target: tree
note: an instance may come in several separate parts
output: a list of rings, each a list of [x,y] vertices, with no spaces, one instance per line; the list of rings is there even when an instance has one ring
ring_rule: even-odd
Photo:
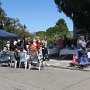
[[[61,18],[62,19],[59,19],[56,23],[57,26],[66,26],[65,20]]]
[[[0,29],[4,28],[3,27],[3,23],[5,19],[6,14],[4,10],[1,6],[1,1],[0,3]]]
[[[66,16],[70,17],[73,21],[75,27],[79,29],[85,30],[89,30],[90,28],[90,0],[54,0],[57,6],[58,6],[59,12],[63,11],[66,15]]]
[[[64,19],[60,19],[55,23],[57,24],[53,27],[51,27],[46,30],[46,34],[50,42],[51,41],[55,41],[53,42],[57,41],[57,39],[61,38],[59,37],[65,35],[69,35],[70,34],[67,26]]]
[[[9,32],[17,34],[21,37],[22,37],[24,33],[23,30],[24,30],[27,37],[31,35],[30,34],[27,29],[26,25],[23,25],[21,24],[19,19],[18,18],[14,18],[8,17],[4,10],[1,6],[2,5],[0,1],[0,28]]]
[[[44,31],[38,31],[37,33],[36,31],[36,36],[37,36],[41,37],[46,36],[46,32]]]

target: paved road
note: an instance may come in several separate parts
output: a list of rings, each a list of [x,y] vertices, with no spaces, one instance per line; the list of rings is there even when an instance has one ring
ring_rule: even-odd
[[[90,90],[90,71],[81,71],[75,70],[63,69],[59,68],[45,67],[45,69],[40,71],[36,70],[32,70],[18,69],[11,68],[5,67],[0,67],[0,90]]]

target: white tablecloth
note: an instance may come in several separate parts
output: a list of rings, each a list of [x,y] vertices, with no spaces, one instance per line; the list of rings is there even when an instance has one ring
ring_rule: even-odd
[[[76,54],[77,58],[78,56],[78,50],[73,50],[65,49],[61,49],[60,52],[59,56],[63,55]]]
[[[50,55],[57,54],[57,48],[51,48],[53,49],[48,49],[48,54]]]
[[[87,52],[88,58],[90,58],[90,52]]]

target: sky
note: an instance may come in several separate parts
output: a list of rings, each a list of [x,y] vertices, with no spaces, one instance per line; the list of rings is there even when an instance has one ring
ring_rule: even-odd
[[[63,18],[67,24],[69,31],[72,31],[73,29],[73,25],[72,20],[69,19],[71,18],[65,17],[67,16],[63,13],[59,13],[58,10],[58,9],[55,3],[54,4],[54,0],[0,0],[2,4],[2,7],[6,13],[8,17],[14,18],[18,18],[20,20],[21,24],[26,25],[28,30],[29,30],[29,32],[45,31],[50,27],[51,27],[55,26],[56,22],[61,18]]]

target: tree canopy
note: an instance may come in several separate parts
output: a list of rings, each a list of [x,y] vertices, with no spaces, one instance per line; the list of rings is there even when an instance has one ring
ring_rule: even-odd
[[[61,36],[67,35],[69,38],[72,38],[72,35],[68,29],[67,25],[64,19],[63,18],[59,19],[56,23],[55,26],[51,27],[50,27],[45,31],[39,31],[35,33],[32,35],[34,39],[35,38],[38,36],[42,39],[44,39],[42,38],[46,36],[49,42],[55,43],[60,37]]]
[[[2,7],[1,6],[2,5],[0,1],[0,27],[0,28],[9,32],[17,34],[21,37],[23,37],[24,34],[26,37],[30,36],[30,34],[27,29],[26,25],[22,25],[19,19],[18,18],[14,18],[8,17],[6,13]]]
[[[69,36],[70,34],[70,33],[64,19],[60,18],[62,19],[59,19],[56,23],[56,25],[47,29],[46,32],[47,37],[52,41],[55,41],[59,39],[61,35],[62,36],[65,35]]]
[[[59,10],[59,12],[63,11],[66,15],[66,16],[70,17],[73,21],[75,27],[79,29],[85,30],[89,30],[90,28],[90,0],[54,0]]]

